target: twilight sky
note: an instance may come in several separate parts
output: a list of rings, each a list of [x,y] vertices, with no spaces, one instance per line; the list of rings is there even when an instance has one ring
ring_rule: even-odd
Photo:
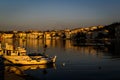
[[[32,30],[30,29],[37,30],[46,30],[61,29],[72,28],[86,27],[100,25],[105,25],[110,24],[114,22],[119,22],[120,20],[120,0],[0,0],[0,30]]]

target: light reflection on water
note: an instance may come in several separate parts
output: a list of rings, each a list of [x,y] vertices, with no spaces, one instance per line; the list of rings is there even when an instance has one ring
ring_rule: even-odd
[[[27,74],[34,77],[37,80],[75,80],[75,79],[80,80],[80,79],[85,80],[85,79],[88,80],[88,79],[93,80],[99,80],[104,79],[108,80],[113,79],[120,79],[119,75],[120,73],[120,53],[119,45],[116,43],[111,46],[73,46],[73,42],[69,40],[46,40],[46,41],[34,39],[29,39],[25,41],[21,40],[23,39],[14,40],[10,39],[6,39],[5,41],[4,39],[2,43],[8,42],[6,43],[12,44],[16,46],[24,47],[27,49],[27,53],[29,54],[35,52],[43,52],[43,45],[46,44],[47,44],[48,47],[47,48],[46,54],[50,55],[48,56],[52,56],[56,55],[57,57],[56,65],[56,69],[47,69],[46,73],[44,74],[40,71],[42,71],[41,69],[27,70],[24,72]]]

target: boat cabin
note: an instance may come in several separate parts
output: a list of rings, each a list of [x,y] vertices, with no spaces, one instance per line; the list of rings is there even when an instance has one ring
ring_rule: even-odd
[[[5,44],[5,47],[3,49],[3,53],[2,51],[3,55],[8,56],[25,56],[26,55],[26,51],[25,48],[18,47],[14,49],[13,45],[11,45]]]

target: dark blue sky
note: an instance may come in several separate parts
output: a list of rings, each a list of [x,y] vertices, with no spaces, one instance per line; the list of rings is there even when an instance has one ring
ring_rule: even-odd
[[[45,30],[60,29],[71,28],[86,27],[100,25],[112,24],[111,23],[120,21],[120,0],[0,0],[0,30],[28,30],[32,29],[37,30]]]

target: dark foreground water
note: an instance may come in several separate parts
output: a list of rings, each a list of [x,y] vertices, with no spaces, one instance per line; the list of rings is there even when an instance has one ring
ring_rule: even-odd
[[[117,44],[116,42],[112,44],[109,46],[74,46],[74,42],[73,42],[69,40],[46,40],[46,41],[34,39],[29,39],[25,41],[19,39],[19,40],[6,39],[1,43],[9,42],[7,43],[12,44],[15,46],[19,46],[24,47],[28,50],[27,51],[28,54],[36,52],[43,52],[43,45],[46,44],[48,45],[46,52],[49,56],[53,56],[55,55],[57,56],[57,60],[56,63],[51,66],[32,65],[28,66],[4,66],[4,70],[10,71],[16,74],[24,74],[27,76],[21,76],[26,80],[120,80],[120,48],[119,41]],[[4,75],[2,71],[0,73],[0,80],[4,79]]]

